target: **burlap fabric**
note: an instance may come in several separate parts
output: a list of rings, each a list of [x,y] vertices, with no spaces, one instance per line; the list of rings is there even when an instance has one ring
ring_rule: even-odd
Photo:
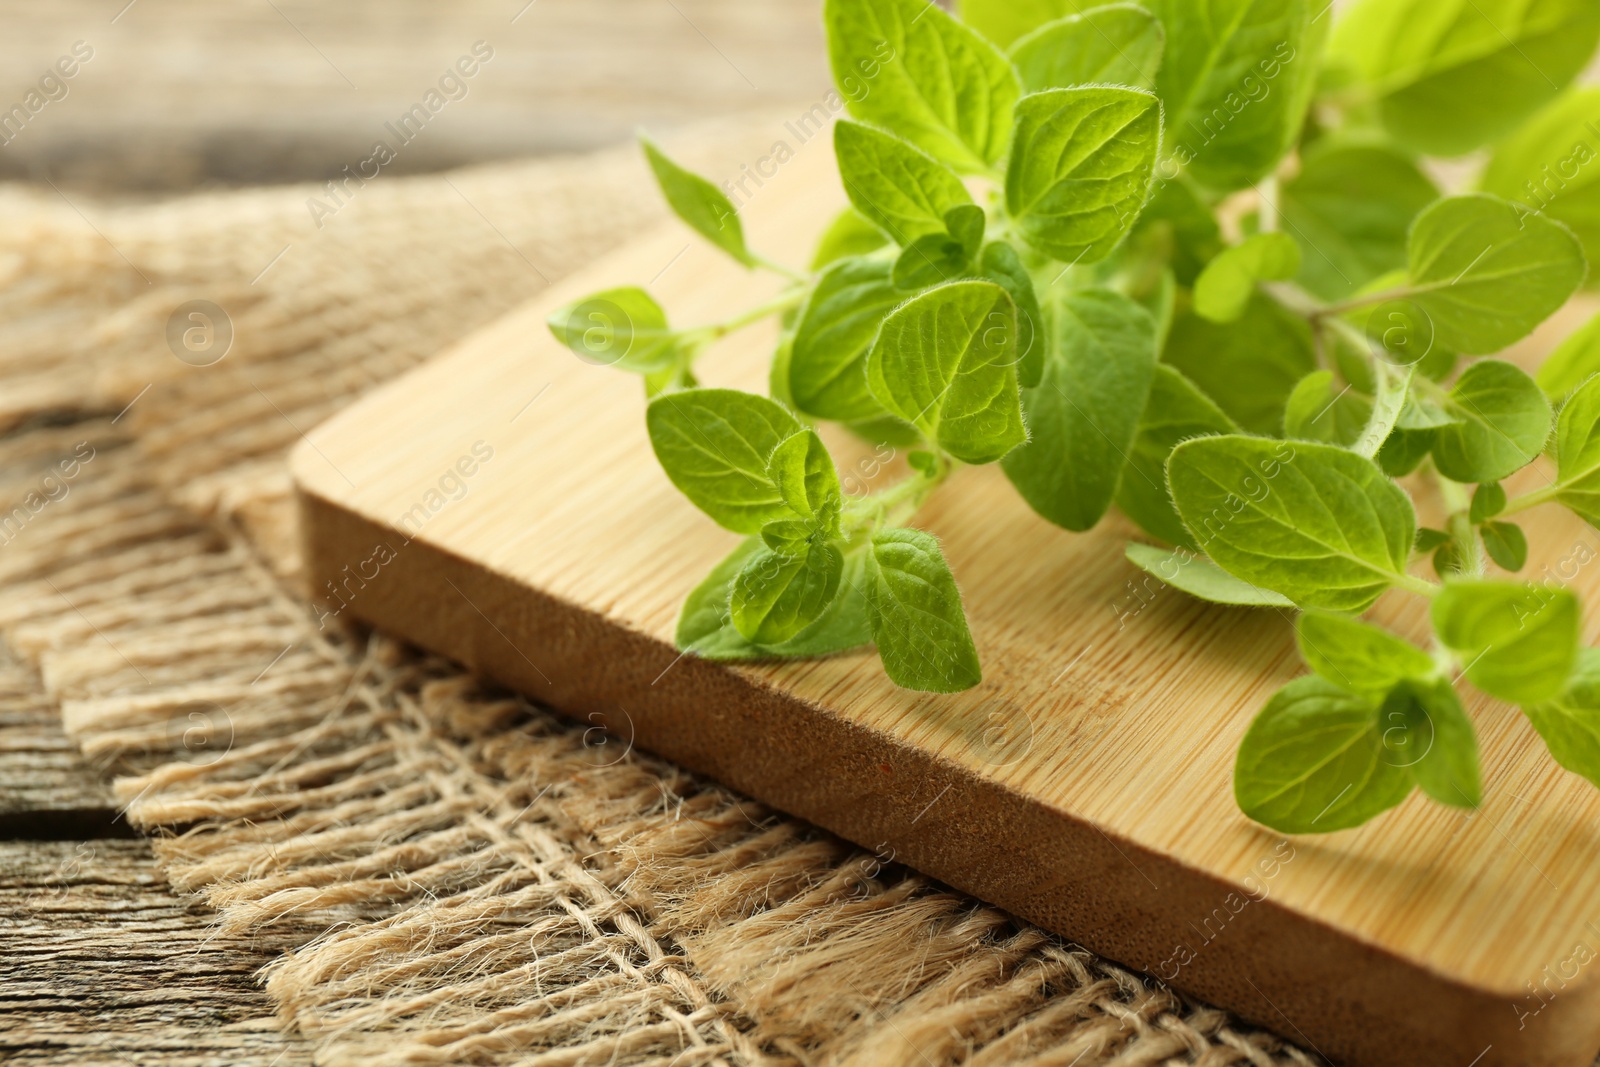
[[[320,631],[298,595],[285,451],[319,420],[621,241],[663,212],[633,151],[372,183],[316,229],[302,187],[220,193],[146,206],[65,202],[50,189],[0,193],[0,501],[12,519],[0,537],[0,634],[32,664],[85,753],[111,770],[132,822],[151,832],[172,885],[205,896],[229,930],[322,929],[262,976],[285,1024],[315,1037],[324,1064],[745,1064],[980,1065],[1313,1064],[1317,1059],[993,909],[463,675],[378,633]],[[164,332],[174,308],[201,298],[228,312],[235,342],[221,363],[197,369],[174,358]],[[705,129],[670,146],[691,164],[722,174],[770,146],[774,124],[757,121]]]

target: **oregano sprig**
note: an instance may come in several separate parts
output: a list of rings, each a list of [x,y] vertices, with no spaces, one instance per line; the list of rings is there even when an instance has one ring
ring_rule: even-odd
[[[1415,30],[1429,0],[1356,0],[1335,19],[1322,0],[962,1],[955,16],[923,0],[826,0],[828,53],[851,114],[833,132],[846,210],[819,225],[818,249],[805,270],[775,263],[750,246],[730,195],[645,142],[646,157],[675,213],[736,263],[786,279],[772,301],[686,328],[640,288],[601,291],[552,315],[551,331],[582,358],[642,377],[651,443],[667,477],[710,518],[746,538],[687,598],[676,635],[683,650],[723,660],[824,656],[873,644],[896,685],[946,694],[979,684],[982,660],[939,540],[915,525],[918,510],[961,466],[997,464],[1032,510],[1067,531],[1090,530],[1115,506],[1150,538],[1126,547],[1130,563],[1182,592],[1235,609],[1295,610],[1294,637],[1309,671],[1270,699],[1241,740],[1233,784],[1242,811],[1278,831],[1316,833],[1357,826],[1420,792],[1440,804],[1471,809],[1482,801],[1485,772],[1458,684],[1521,707],[1560,764],[1600,785],[1600,651],[1580,648],[1581,604],[1566,587],[1516,577],[1531,564],[1522,519],[1538,506],[1562,506],[1600,527],[1600,317],[1572,335],[1536,374],[1504,357],[1589,281],[1585,249],[1600,249],[1600,133],[1590,123],[1597,91],[1569,88],[1600,42],[1600,16],[1591,0],[1477,0]],[[775,317],[779,324],[768,397],[699,383],[698,356],[725,334]],[[827,422],[906,451],[908,474],[870,494],[847,494],[818,427]],[[1360,617],[1391,595],[1426,600],[1432,640],[1423,648]],[[1461,155],[1495,145],[1480,181],[1444,190],[1434,159]],[[1534,466],[1545,484],[1514,494],[1506,481]]]

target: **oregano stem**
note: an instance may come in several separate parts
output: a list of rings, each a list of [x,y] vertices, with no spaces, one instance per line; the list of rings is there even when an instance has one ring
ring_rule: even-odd
[[[1412,593],[1431,599],[1437,595],[1441,588],[1440,584],[1403,572],[1396,575],[1396,585]]]
[[[860,528],[899,527],[909,521],[938,487],[944,483],[957,467],[957,463],[941,453],[935,452],[936,465],[931,473],[918,472],[862,502]]]
[[[1436,665],[1440,677],[1450,677],[1456,674],[1459,664],[1459,659],[1454,653],[1435,638],[1432,643],[1429,652],[1430,657]]]
[[[1365,354],[1374,379],[1375,394],[1373,408],[1367,424],[1353,450],[1367,459],[1375,459],[1384,444],[1395,430],[1413,386],[1427,379],[1417,377],[1414,365],[1405,367],[1402,371],[1376,351],[1367,335],[1342,319],[1317,319],[1313,313],[1311,320],[1314,339],[1321,340],[1324,328],[1343,334]],[[1320,361],[1322,353],[1319,346],[1317,352]]]
[[[1259,213],[1260,233],[1276,233],[1280,228],[1280,211],[1279,207],[1280,183],[1278,176],[1274,174],[1262,179],[1257,188],[1261,204]]]
[[[1295,313],[1314,321],[1314,313],[1323,306],[1320,300],[1293,281],[1272,281],[1261,283],[1262,287],[1281,304]]]
[[[719,339],[776,314],[780,314],[800,305],[808,294],[805,286],[792,286],[782,292],[778,296],[724,322],[690,329],[683,332],[681,338],[685,344],[692,346],[708,343]]]
[[[1464,574],[1469,577],[1480,578],[1485,572],[1484,554],[1476,528],[1470,520],[1471,501],[1463,486],[1434,471],[1435,476],[1441,495],[1450,514],[1447,520],[1447,531],[1454,541]]]
[[[1482,578],[1485,572],[1483,554],[1477,532],[1466,512],[1458,511],[1451,514],[1448,521],[1448,531],[1455,541],[1463,569],[1462,574],[1470,578]]]
[[[1431,282],[1421,285],[1408,285],[1356,297],[1324,306],[1311,313],[1314,319],[1335,319],[1348,313],[1383,304],[1391,301],[1406,300],[1419,296],[1447,290],[1458,284],[1459,279]]]
[[[1470,498],[1463,486],[1445,477],[1434,470],[1434,476],[1442,497],[1447,507],[1452,513],[1459,512],[1465,512],[1470,510]]]
[[[1347,340],[1365,354],[1370,365],[1375,365],[1382,359],[1374,352],[1371,340],[1364,332],[1354,325],[1340,318],[1319,318],[1315,310],[1307,313],[1314,329],[1323,327],[1344,335]]]
[[[756,254],[752,253],[751,258],[756,265],[764,269],[781,275],[797,283],[804,283],[808,280],[806,276],[783,265]]]
[[[1406,290],[1391,290],[1362,297],[1358,297],[1313,309],[1308,314],[1313,321],[1339,321],[1340,317],[1350,312],[1377,305],[1396,298],[1398,294],[1403,294]]]
[[[1556,501],[1561,488],[1560,484],[1551,484],[1545,488],[1520,495],[1511,499],[1497,517],[1506,517],[1514,515],[1538,506]]]
[[[1447,403],[1449,398],[1449,391],[1445,389],[1437,382],[1425,376],[1414,379],[1414,384],[1418,391],[1428,399],[1440,404]]]

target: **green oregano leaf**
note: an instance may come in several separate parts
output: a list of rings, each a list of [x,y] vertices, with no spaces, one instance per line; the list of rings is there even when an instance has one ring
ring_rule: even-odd
[[[1279,281],[1294,278],[1301,268],[1300,246],[1287,234],[1275,232],[1259,234],[1223,251],[1202,271],[1195,285],[1193,295],[1195,312],[1216,323],[1233,323],[1243,316],[1258,284],[1265,281]]]
[[[663,193],[676,214],[699,234],[747,267],[756,266],[756,260],[747,249],[740,219],[734,206],[727,196],[713,184],[681,167],[669,158],[649,139],[641,138],[643,149]]]
[[[1522,339],[1566,302],[1584,280],[1588,268],[1578,241],[1567,227],[1546,217],[1529,214],[1498,198],[1480,194],[1440,200],[1419,215],[1411,232],[1408,254],[1413,305],[1430,321],[1439,342],[1453,351],[1473,355],[1497,352]]]
[[[1597,315],[1565,339],[1542,363],[1536,375],[1538,384],[1552,400],[1561,400],[1595,374],[1600,372],[1600,315]]]
[[[887,414],[877,418],[847,424],[847,428],[859,439],[873,446],[898,449],[910,448],[923,443],[920,431],[909,423],[899,418]]]
[[[1102,0],[959,0],[957,7],[963,20],[987,39],[1004,48],[1012,46],[1018,39],[1048,23],[1073,13],[1097,6]]]
[[[1600,167],[1595,166],[1600,157],[1600,87],[1592,86],[1568,90],[1496,147],[1481,181],[1483,190],[1538,211],[1572,228],[1582,242],[1590,264],[1600,262]]]
[[[1448,543],[1452,540],[1451,535],[1446,531],[1424,527],[1418,529],[1414,545],[1414,551],[1421,554],[1427,554]]]
[[[792,556],[803,554],[819,533],[816,522],[796,518],[772,520],[762,527],[760,539],[767,548],[778,554]]]
[[[871,91],[848,98],[850,114],[892,131],[964,173],[982,173],[1003,156],[1010,135],[1013,109],[1020,94],[1019,78],[1007,59],[995,46],[926,0],[825,0],[824,13],[830,59],[836,82],[844,84],[847,78],[863,81]]]
[[[1440,472],[1454,481],[1469,483],[1497,481],[1528,465],[1542,451],[1549,435],[1552,418],[1549,404],[1533,379],[1515,365],[1499,360],[1482,360],[1468,367],[1448,394],[1446,409],[1456,422],[1437,429],[1432,453]]]
[[[673,367],[680,357],[676,334],[670,330],[665,313],[649,294],[636,287],[622,287],[596,293],[562,307],[548,316],[547,323],[553,335],[586,362],[643,374],[657,373]]]
[[[926,437],[963,462],[979,464],[996,461],[1025,440],[1016,371],[1018,334],[1016,307],[1004,289],[990,282],[964,281],[935,288],[907,302],[886,319],[867,357],[869,388],[886,409],[922,429]]]
[[[1306,612],[1296,621],[1296,638],[1302,656],[1313,671],[1342,688],[1380,700],[1403,681],[1436,677],[1438,669],[1427,653],[1383,629],[1344,615],[1324,612]]]
[[[1301,243],[1303,258],[1300,280],[1307,289],[1328,301],[1347,298],[1375,279],[1406,267],[1408,234],[1414,218],[1441,194],[1412,158],[1395,146],[1380,143],[1325,139],[1304,149],[1300,173],[1282,185],[1279,207],[1286,231]]]
[[[1307,375],[1294,389],[1285,405],[1284,435],[1289,438],[1328,443],[1350,448],[1360,440],[1370,421],[1373,409],[1373,399],[1347,386],[1341,387],[1335,383],[1332,372],[1323,370]]]
[[[1432,565],[1437,576],[1443,580],[1449,580],[1461,575],[1465,569],[1455,540],[1453,538],[1437,548],[1432,557]]]
[[[1162,358],[1204,391],[1228,416],[1249,432],[1277,435],[1282,429],[1286,402],[1296,386],[1317,367],[1311,330],[1305,319],[1259,291],[1250,300],[1242,318],[1229,326],[1208,322],[1190,309],[1180,311],[1174,319]]]
[[[820,238],[810,266],[811,271],[819,272],[844,259],[869,254],[885,246],[888,242],[882,231],[861,213],[850,207],[841,211]]]
[[[1477,808],[1482,802],[1482,786],[1478,744],[1472,724],[1448,678],[1404,679],[1384,698],[1378,714],[1390,760],[1408,769],[1416,782],[1433,800],[1459,808]]]
[[[651,402],[645,415],[652,446],[670,481],[704,512],[725,528],[748,535],[758,534],[766,523],[794,515],[768,473],[768,461],[778,445],[803,429],[793,415],[771,399],[729,389],[690,389],[662,395]]]
[[[1014,43],[1009,51],[1027,92],[1094,84],[1117,85],[1153,90],[1166,43],[1162,25],[1149,10],[1134,3],[1112,3],[1046,23]]]
[[[1480,533],[1485,551],[1497,565],[1513,573],[1521,570],[1527,564],[1529,548],[1525,533],[1518,524],[1507,522],[1490,522],[1480,526]]]
[[[849,422],[873,419],[886,413],[882,404],[871,394],[866,377],[866,355],[883,321],[907,296],[892,283],[891,264],[873,258],[851,257],[836,262],[822,273],[801,311],[789,357],[789,391],[797,410],[814,417]]]
[[[968,260],[975,261],[983,244],[988,220],[983,209],[974,204],[957,205],[946,213],[944,219],[946,232],[955,240],[961,244]]]
[[[779,644],[795,637],[820,618],[838,592],[843,570],[843,557],[838,548],[825,541],[808,542],[797,555],[779,554],[764,546],[750,556],[737,575],[731,592],[730,615],[735,628],[747,641],[764,645]]]
[[[1459,421],[1449,410],[1446,403],[1420,396],[1414,390],[1407,394],[1404,405],[1396,422],[1396,428],[1416,430],[1441,428]]]
[[[1156,361],[1156,326],[1149,313],[1129,298],[1108,289],[1071,291],[1056,301],[1053,317],[1055,336],[1048,348],[1041,382],[1025,394],[1023,404],[1029,440],[1003,458],[1004,472],[1026,501],[1043,517],[1070,530],[1090,530],[1111,507],[1150,392]]]
[[[831,456],[819,436],[812,430],[804,430],[780,443],[768,459],[767,474],[788,506],[803,519],[809,520],[830,536],[838,536],[839,514],[843,503],[839,477]]]
[[[1586,0],[1360,0],[1339,20],[1330,51],[1353,66],[1376,101],[1383,124],[1397,137],[1431,154],[1455,156],[1496,140],[1565,87],[1586,66],[1600,36],[1600,8]]]
[[[763,547],[760,538],[749,538],[719,564],[685,601],[674,638],[679,649],[708,659],[734,661],[823,656],[856,649],[873,641],[865,590],[866,551],[858,551],[847,555],[837,595],[816,621],[789,641],[769,646],[754,644],[739,634],[732,621],[730,605],[733,583],[750,558]]]
[[[752,537],[745,540],[727,557],[718,564],[687,597],[680,612],[675,633],[675,643],[680,650],[697,652],[710,658],[718,658],[717,651],[727,643],[724,632],[731,636],[732,643],[749,646],[732,627],[729,608],[732,583],[746,561],[762,547],[762,540]]]
[[[981,253],[978,269],[982,278],[1000,285],[1012,298],[1018,313],[1018,380],[1022,388],[1030,389],[1038,385],[1043,375],[1047,342],[1044,334],[1045,320],[1031,276],[1015,249],[1005,241],[995,241],[985,245]]]
[[[1584,649],[1565,690],[1559,695],[1546,701],[1526,705],[1523,710],[1560,766],[1587,779],[1600,787],[1600,650]]]
[[[1497,482],[1485,482],[1477,487],[1472,496],[1469,509],[1469,520],[1474,524],[1483,523],[1501,514],[1507,506],[1507,495],[1503,487]]]
[[[1142,570],[1166,584],[1204,601],[1231,606],[1286,608],[1293,607],[1292,602],[1278,594],[1251,585],[1237,578],[1187,549],[1172,551],[1130,542],[1125,549],[1126,558]]]
[[[1588,378],[1562,406],[1556,433],[1557,499],[1590,524],[1600,528],[1600,376]]]
[[[979,661],[954,579],[935,538],[923,531],[891,528],[874,534],[868,564],[868,594],[874,637],[887,674],[898,686],[928,692],[951,693],[971,688],[981,680]]]
[[[904,250],[893,265],[892,276],[895,287],[905,295],[910,291],[919,290],[957,280],[968,273],[970,262],[966,248],[960,241],[945,233],[938,233],[919,238]]]
[[[1443,644],[1461,656],[1468,681],[1486,693],[1517,704],[1538,703],[1556,698],[1565,688],[1578,654],[1580,614],[1577,597],[1568,589],[1548,586],[1474,580],[1450,581],[1434,599],[1431,610],[1434,629]]]
[[[1005,182],[1006,206],[1024,240],[1034,249],[1069,263],[1092,263],[1107,257],[1133,226],[1148,194],[1161,139],[1161,106],[1154,94],[1131,89],[1098,86],[1042,91],[1023,98],[1016,108],[1016,130]]]
[[[971,197],[960,178],[942,163],[910,143],[888,133],[843,120],[834,126],[834,140],[840,173],[847,194],[857,211],[875,224],[894,242],[905,248],[921,237],[946,233],[946,213],[961,205],[972,205]]]
[[[1378,705],[1369,698],[1354,694],[1317,676],[1309,676],[1293,680],[1274,695],[1253,722],[1240,746],[1234,772],[1235,797],[1242,811],[1257,822],[1284,833],[1324,833],[1357,826],[1398,805],[1411,793],[1415,779],[1386,746]]]
[[[1322,42],[1331,18],[1322,17],[1326,0],[1152,0],[1150,7],[1166,29],[1167,48],[1156,87],[1168,110],[1168,152],[1176,169],[1211,187],[1224,190],[1243,188],[1270,174],[1295,142],[1314,86]]]
[[[921,289],[960,279],[971,272],[982,243],[986,225],[985,213],[975,205],[968,204],[953,208],[945,217],[946,230],[920,237],[905,248],[893,266],[893,281],[897,288],[904,290]]]
[[[1146,532],[1170,544],[1194,550],[1193,539],[1174,508],[1166,477],[1166,464],[1174,448],[1181,442],[1197,437],[1238,433],[1239,427],[1199,389],[1174,368],[1163,364],[1156,366],[1149,395],[1116,497],[1117,506]]]
[[[1380,466],[1390,477],[1399,478],[1413,473],[1430,454],[1434,442],[1435,430],[1411,431],[1397,429],[1382,443],[1377,458]]]
[[[1178,512],[1198,544],[1222,568],[1249,583],[1280,593],[1303,607],[1352,612],[1366,610],[1386,589],[1403,580],[1415,534],[1414,511],[1409,497],[1371,461],[1339,447],[1237,436],[1199,438],[1176,447],[1168,464],[1168,478]]]

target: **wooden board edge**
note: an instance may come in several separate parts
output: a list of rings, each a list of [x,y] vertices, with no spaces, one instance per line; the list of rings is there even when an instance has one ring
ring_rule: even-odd
[[[955,764],[765,684],[749,672],[678,654],[672,646],[361,515],[318,493],[296,474],[308,584],[328,606],[455,660],[582,723],[626,727],[630,742],[903,863],[1340,1061],[1391,1067],[1437,1062],[1526,1067],[1589,1067],[1600,1048],[1600,983],[1573,983],[1551,1001],[1466,985],[1278,904],[1267,890],[1253,898],[1234,885],[1046,805]],[[318,461],[302,443],[291,466],[313,468]],[[1540,1007],[1536,1026],[1524,1014]]]

